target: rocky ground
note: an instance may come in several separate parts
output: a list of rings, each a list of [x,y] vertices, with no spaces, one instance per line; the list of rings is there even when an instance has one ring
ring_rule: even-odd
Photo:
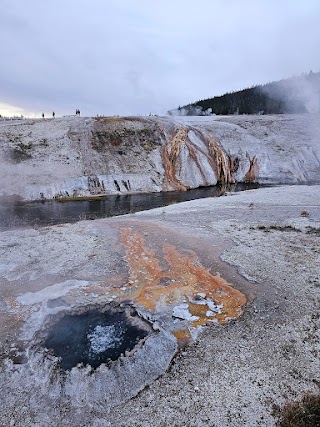
[[[91,118],[69,117],[39,120],[25,120],[18,122],[0,122],[0,196],[15,196],[27,200],[87,197],[116,194],[181,190],[220,183],[249,182],[289,184],[319,182],[320,165],[319,114],[294,115],[181,117],[101,117]]]
[[[7,426],[154,426],[275,426],[275,409],[288,400],[300,399],[306,392],[319,393],[320,378],[319,374],[320,218],[320,186],[287,186],[253,190],[210,199],[197,200],[122,217],[48,227],[11,229],[0,234],[1,272],[0,338],[1,344],[0,385],[0,425]],[[56,359],[40,346],[50,324],[48,320],[66,311],[70,312],[87,307],[118,303],[133,300],[141,316],[159,328],[160,334],[155,331],[133,354],[110,367],[95,370],[78,367],[66,373],[60,371]],[[199,320],[175,317],[173,307],[188,299],[191,292],[199,293],[199,286],[203,287],[206,295],[225,295],[221,314],[205,314],[217,320],[199,328]],[[159,304],[152,304],[152,292],[157,292]],[[228,315],[234,319],[229,321],[223,315]]]

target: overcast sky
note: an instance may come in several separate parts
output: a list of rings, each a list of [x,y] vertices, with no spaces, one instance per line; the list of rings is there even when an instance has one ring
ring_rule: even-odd
[[[309,71],[320,71],[320,0],[312,0],[135,0],[0,0],[0,114],[16,113],[33,115],[55,111],[57,115],[74,114],[76,108],[80,109],[82,115],[163,114],[169,109],[212,96]]]

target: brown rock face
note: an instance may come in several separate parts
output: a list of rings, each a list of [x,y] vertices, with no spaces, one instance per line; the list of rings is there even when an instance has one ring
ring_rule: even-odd
[[[258,163],[256,156],[253,156],[252,160],[248,154],[248,156],[250,164],[249,169],[245,176],[244,181],[244,182],[251,183],[256,182],[259,170]]]
[[[223,148],[211,134],[204,133],[197,129],[185,126],[181,127],[174,127],[174,130],[166,133],[166,143],[162,151],[162,155],[165,172],[165,184],[164,189],[169,190],[173,189],[182,191],[202,185],[212,185],[217,183],[232,184],[235,182],[233,175],[233,159]],[[190,169],[194,168],[196,172],[192,176],[186,173],[186,164],[189,165]],[[198,184],[191,179],[197,174],[198,176]]]

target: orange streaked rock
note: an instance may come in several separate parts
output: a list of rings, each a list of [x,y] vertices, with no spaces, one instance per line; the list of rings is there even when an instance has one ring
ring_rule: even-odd
[[[209,169],[205,170],[201,158],[206,157],[206,165],[210,165],[211,172],[210,175],[214,175],[218,183],[231,184],[236,183],[233,175],[234,169],[234,161],[230,155],[226,152],[216,139],[208,132],[204,133],[193,127],[180,125],[167,134],[167,143],[163,147],[162,154],[166,180],[165,188],[183,191],[190,187],[179,179],[180,174],[184,161],[181,152],[186,150],[189,158],[197,168],[202,178],[203,182],[209,185],[208,178]],[[189,131],[192,131],[203,145],[200,147],[190,140]]]
[[[172,333],[178,341],[178,342],[182,343],[184,342],[186,343],[191,340],[191,335],[189,330],[187,329],[177,329],[179,330],[174,330]]]
[[[209,151],[213,161],[214,169],[218,182],[221,183],[234,184],[235,180],[233,176],[234,168],[234,163],[232,158],[222,147],[216,140],[213,136],[207,136],[209,143]]]
[[[166,176],[167,181],[174,190],[183,191],[187,190],[189,187],[185,186],[176,176],[177,169],[179,168],[180,154],[181,147],[185,142],[188,138],[188,130],[185,128],[181,128],[176,131],[169,144],[165,145],[162,152],[164,168],[165,168]]]
[[[151,249],[147,248],[140,232],[127,227],[122,229],[120,240],[126,250],[125,258],[129,267],[129,283],[124,295],[133,299],[137,305],[154,312],[165,311],[182,303],[187,316],[185,320],[189,320],[193,327],[201,326],[213,321],[224,323],[229,319],[239,317],[246,302],[245,296],[220,277],[212,275],[199,261],[195,254],[189,255],[182,254],[172,245],[166,244],[162,247],[167,269],[162,269],[159,260]],[[188,308],[186,312],[185,303]]]
[[[248,153],[247,156],[249,159],[250,164],[249,169],[246,174],[244,180],[244,182],[256,182],[256,178],[258,175],[259,170],[258,163],[256,156],[253,156],[252,160],[249,155]]]

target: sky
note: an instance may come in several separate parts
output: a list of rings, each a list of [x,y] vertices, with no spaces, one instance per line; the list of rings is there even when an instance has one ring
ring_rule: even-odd
[[[163,0],[159,1],[143,0],[0,0],[0,114],[30,116],[51,115],[54,110],[57,116],[75,114],[76,108],[85,116],[165,114],[167,110],[206,98],[311,71],[320,71],[320,0]]]

